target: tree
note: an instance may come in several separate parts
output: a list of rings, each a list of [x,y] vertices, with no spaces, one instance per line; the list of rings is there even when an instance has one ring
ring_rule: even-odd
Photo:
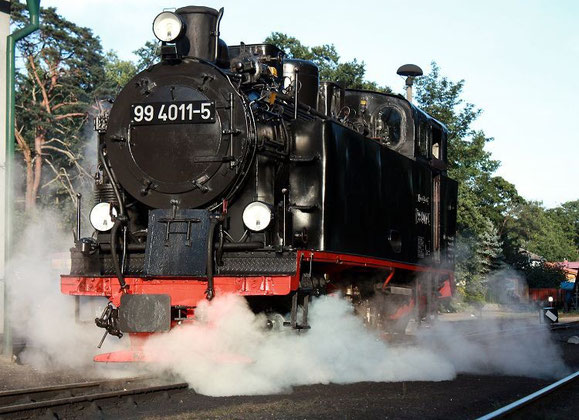
[[[64,194],[75,200],[75,185],[81,177],[92,177],[83,167],[83,145],[78,136],[87,120],[89,106],[102,87],[105,75],[103,54],[99,39],[93,35],[90,29],[80,27],[61,17],[54,8],[41,8],[41,29],[18,43],[19,61],[21,65],[16,77],[16,126],[15,135],[18,148],[24,162],[25,172],[25,210],[30,211],[36,207],[41,189],[53,192],[49,196],[57,199]],[[25,7],[18,2],[12,2],[12,18],[18,28],[28,23]]]
[[[134,76],[137,72],[137,66],[133,62],[126,60],[121,60],[113,50],[106,53],[105,74],[106,85],[110,92],[114,97]]]
[[[579,200],[565,202],[560,206],[546,211],[554,221],[562,226],[563,229],[568,236],[573,241],[575,248],[579,249]]]
[[[302,44],[298,39],[279,32],[274,32],[263,42],[272,44],[283,50],[287,58],[293,58],[309,60],[315,63],[318,67],[321,80],[338,82],[343,88],[349,88],[364,89],[385,92],[392,92],[388,86],[380,87],[376,83],[365,80],[365,62],[359,62],[355,59],[347,62],[340,62],[340,57],[334,45],[334,44],[309,47]]]
[[[487,292],[487,285],[481,272],[481,260],[477,252],[477,238],[472,235],[458,237],[456,244],[456,261],[455,274],[458,291],[468,303],[480,302],[484,300]]]
[[[159,44],[157,40],[152,40],[146,42],[144,46],[132,52],[139,57],[136,65],[136,69],[135,73],[142,71],[159,61],[159,57],[160,53],[159,48],[160,48]]]
[[[106,53],[105,71],[106,87],[111,96],[116,96],[125,85],[138,73],[155,64],[159,61],[159,44],[155,41],[147,41],[144,46],[132,52],[138,57],[137,63],[127,60],[121,60],[115,51],[110,51]]]
[[[465,103],[461,96],[464,86],[464,80],[454,82],[441,75],[439,67],[433,61],[431,73],[416,79],[416,99],[419,106],[432,116],[446,125],[449,130],[448,145],[449,176],[459,182],[459,205],[457,219],[459,232],[471,231],[475,236],[485,231],[486,219],[491,221],[499,228],[507,212],[521,200],[514,185],[502,178],[493,175],[500,165],[499,161],[492,159],[491,153],[485,150],[486,144],[494,139],[486,136],[482,130],[475,130],[471,127],[482,111],[470,103]]]
[[[484,276],[492,272],[500,269],[503,265],[503,258],[502,243],[498,231],[492,222],[486,218],[484,231],[479,235],[478,239],[477,254],[480,266],[479,272]]]
[[[566,280],[566,276],[563,269],[554,264],[549,264],[545,262],[541,262],[533,265],[525,265],[521,270],[524,274],[529,288],[560,288],[560,283]]]
[[[416,98],[419,107],[446,125],[449,131],[448,144],[449,176],[459,182],[457,218],[457,249],[462,250],[456,254],[456,277],[468,301],[484,300],[487,290],[487,277],[502,267],[503,255],[501,236],[506,220],[516,206],[524,200],[519,196],[515,187],[503,178],[493,175],[500,164],[485,148],[486,144],[492,140],[481,130],[473,130],[472,125],[482,111],[474,105],[461,99],[465,81],[454,82],[441,75],[439,67],[433,61],[430,73],[415,80]]]
[[[499,270],[503,268],[504,264],[504,259],[501,240],[498,231],[494,225],[488,218],[482,221],[484,228],[481,234],[477,235],[467,233],[460,235],[457,242],[456,265],[456,277],[459,288],[468,302],[477,302],[482,301],[486,298],[489,285],[489,279]]]
[[[575,260],[579,257],[575,239],[574,224],[566,221],[562,216],[566,212],[562,207],[546,211],[540,202],[531,201],[519,204],[505,222],[505,230],[503,236],[508,246],[508,254],[510,261],[516,264],[521,260],[517,254],[522,250],[538,254],[550,262],[563,261],[564,259]],[[568,208],[574,208],[571,203]]]

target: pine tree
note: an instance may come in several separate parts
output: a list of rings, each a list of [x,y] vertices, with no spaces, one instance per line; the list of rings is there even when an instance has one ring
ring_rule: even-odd
[[[485,277],[489,274],[501,268],[504,260],[502,249],[502,243],[498,231],[489,219],[485,219],[485,229],[478,237],[478,241],[476,255],[478,260],[479,270],[480,274]]]
[[[80,27],[60,16],[54,8],[41,8],[41,29],[19,42],[18,47],[20,67],[16,77],[16,126],[15,135],[18,148],[24,163],[25,177],[25,211],[34,210],[40,198],[50,204],[61,203],[66,196],[75,201],[75,187],[82,178],[90,179],[91,175],[83,166],[84,143],[79,135],[88,119],[89,110],[104,82],[104,58],[99,39],[93,35],[90,29]],[[21,27],[29,22],[24,5],[18,2],[12,2],[12,20],[17,27]]]

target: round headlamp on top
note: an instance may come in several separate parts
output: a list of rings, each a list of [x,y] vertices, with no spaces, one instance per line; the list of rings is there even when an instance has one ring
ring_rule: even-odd
[[[244,225],[250,230],[255,232],[259,232],[264,230],[270,225],[273,215],[272,211],[270,206],[262,202],[256,201],[247,205],[244,210],[242,216]]]
[[[165,11],[157,15],[153,22],[153,33],[161,42],[173,42],[179,38],[184,31],[185,25],[180,16],[173,12]]]

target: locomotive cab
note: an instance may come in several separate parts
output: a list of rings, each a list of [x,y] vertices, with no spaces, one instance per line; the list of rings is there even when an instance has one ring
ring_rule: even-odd
[[[434,166],[440,169],[445,169],[447,164],[446,144],[448,131],[444,125],[428,115],[399,95],[395,95],[361,90],[347,89],[345,93],[345,105],[342,111],[346,122],[362,134],[412,159],[419,159],[432,160]]]

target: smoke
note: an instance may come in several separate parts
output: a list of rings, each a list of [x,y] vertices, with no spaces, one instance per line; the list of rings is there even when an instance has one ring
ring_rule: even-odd
[[[94,123],[95,119],[108,103],[103,100],[96,100],[87,110],[88,114],[88,118],[82,129],[81,137],[83,146],[79,153],[82,169],[81,174],[75,184],[75,193],[81,193],[81,216],[82,220],[81,233],[83,237],[91,236],[94,230],[90,223],[90,212],[94,205],[94,175],[97,171],[98,163],[98,149],[99,145],[97,132],[94,129]]]
[[[506,267],[489,273],[486,279],[487,298],[495,303],[483,305],[482,301],[475,312],[478,320],[469,322],[437,322],[433,328],[421,330],[418,335],[419,345],[446,356],[453,364],[458,372],[482,374],[496,374],[546,378],[560,377],[569,371],[562,359],[561,349],[553,342],[547,325],[538,323],[539,314],[537,306],[528,302],[528,289],[526,279],[512,268]]]
[[[341,384],[363,381],[436,381],[451,380],[459,373],[501,374],[546,377],[558,377],[567,372],[557,346],[551,341],[548,330],[524,321],[499,321],[483,320],[472,323],[440,322],[433,327],[421,329],[413,344],[395,345],[386,343],[378,331],[366,328],[347,299],[336,296],[323,296],[312,303],[309,316],[312,329],[299,333],[287,328],[277,331],[269,331],[264,328],[266,321],[265,315],[253,313],[242,296],[222,295],[210,302],[204,301],[196,308],[196,321],[150,339],[145,349],[148,355],[160,359],[155,368],[180,376],[199,393],[213,396],[266,394],[286,392],[299,385],[336,383]],[[44,371],[67,368],[98,374],[91,359],[95,353],[119,350],[129,341],[109,337],[99,352],[95,347],[104,332],[92,323],[76,323],[74,316],[74,298],[60,293],[59,274],[67,271],[64,262],[70,258],[68,250],[72,243],[72,235],[59,230],[58,217],[45,212],[31,221],[20,236],[19,245],[8,265],[10,311],[16,342],[25,340],[26,346],[19,356],[22,361]],[[97,315],[96,311],[84,316],[89,320]],[[107,370],[107,375],[118,374]]]
[[[156,368],[182,377],[199,393],[213,396],[266,394],[286,392],[299,385],[336,383],[341,384],[363,381],[436,381],[450,380],[460,373],[519,375],[541,377],[559,377],[567,372],[558,348],[552,341],[546,328],[539,328],[536,321],[484,320],[472,323],[440,322],[433,327],[421,329],[414,343],[402,345],[387,344],[378,331],[366,328],[348,300],[335,296],[323,296],[312,303],[309,316],[312,329],[300,334],[286,327],[279,331],[265,330],[266,319],[263,314],[253,314],[243,296],[223,295],[210,302],[204,301],[196,308],[196,321],[150,339],[145,349],[148,354],[160,360]],[[95,347],[104,332],[92,323],[78,324],[74,318],[74,298],[60,293],[59,274],[67,271],[64,262],[70,258],[68,249],[72,244],[72,235],[59,230],[58,217],[44,212],[31,222],[20,236],[19,245],[8,265],[10,311],[16,342],[25,340],[26,346],[19,356],[22,361],[44,371],[73,367],[84,374],[99,372],[88,368],[94,366],[92,359],[95,353],[119,350],[129,341],[109,337],[99,352]],[[84,316],[88,319],[97,315],[96,311]],[[54,264],[60,259],[63,264]]]
[[[456,323],[447,323],[441,322],[431,329],[421,331],[418,338],[418,345],[444,356],[446,360],[450,361],[458,373],[489,374],[511,375],[549,379],[559,377],[568,373],[569,369],[562,360],[561,350],[553,341],[547,328],[529,320],[503,319],[485,319],[459,325],[451,325]]]
[[[363,381],[435,381],[450,380],[460,373],[498,373],[529,376],[554,377],[567,371],[554,344],[550,342],[547,332],[529,334],[522,339],[515,337],[501,341],[495,336],[487,337],[483,335],[467,337],[446,324],[429,330],[419,337],[416,344],[400,346],[389,345],[374,331],[366,329],[347,300],[327,295],[318,299],[312,304],[310,315],[311,330],[301,334],[286,330],[275,332],[264,330],[265,320],[264,315],[254,315],[241,296],[227,295],[216,298],[212,303],[204,302],[197,308],[197,322],[176,328],[169,333],[156,337],[148,342],[145,352],[159,359],[159,367],[183,378],[199,393],[212,396],[269,394],[291,391],[292,386],[333,383],[342,384]],[[489,325],[482,329],[488,332]]]
[[[198,323],[175,329],[164,336],[157,337],[149,342],[146,351],[160,358],[162,367],[183,377],[199,393],[214,396],[267,394],[287,391],[296,385],[336,383],[340,384],[362,381],[394,381],[427,379],[437,381],[453,378],[455,374],[451,364],[435,354],[421,349],[398,349],[389,347],[375,334],[365,329],[361,320],[353,315],[351,306],[344,300],[334,297],[323,297],[317,300],[311,309],[311,330],[301,334],[288,331],[273,332],[264,330],[265,322],[263,315],[253,315],[243,298],[233,295],[216,298],[212,303],[203,302],[197,309]]]
[[[526,280],[518,271],[508,267],[490,273],[487,280],[488,286],[489,297],[494,301],[501,304],[505,304],[512,308],[525,309],[531,309],[532,307],[528,302],[528,288]]]
[[[73,242],[72,234],[63,232],[59,227],[59,220],[57,216],[45,211],[35,215],[18,238],[18,244],[8,264],[7,270],[9,307],[15,345],[19,347],[25,343],[25,349],[18,355],[21,361],[43,371],[66,368],[76,368],[93,366],[92,358],[96,351],[96,346],[103,334],[103,330],[96,328],[93,321],[89,324],[76,323],[74,315],[74,297],[61,294],[59,275],[69,271],[70,257],[69,249]],[[120,344],[116,338],[107,338],[102,351],[114,351]]]

